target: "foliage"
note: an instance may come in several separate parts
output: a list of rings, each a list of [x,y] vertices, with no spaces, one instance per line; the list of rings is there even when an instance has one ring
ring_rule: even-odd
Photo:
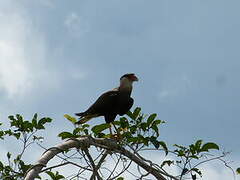
[[[73,124],[73,130],[69,132],[65,131],[58,134],[58,135],[62,140],[69,139],[73,139],[81,137],[88,136],[95,138],[100,138],[113,139],[119,146],[124,148],[141,158],[144,162],[149,164],[170,179],[177,179],[181,180],[186,178],[194,180],[202,176],[203,172],[199,169],[199,165],[215,159],[221,159],[227,154],[215,155],[208,153],[210,152],[219,151],[219,147],[216,143],[210,142],[203,142],[202,140],[198,140],[192,144],[186,146],[174,144],[170,149],[167,144],[160,135],[160,127],[166,122],[157,118],[157,114],[153,114],[147,115],[141,112],[141,108],[137,107],[133,112],[128,111],[127,115],[113,122],[113,126],[115,126],[116,134],[111,135],[108,130],[112,125],[104,123],[93,126],[86,124],[76,125],[77,120],[76,118],[66,114],[64,116],[67,120]],[[6,154],[8,162],[6,163],[0,161],[0,179],[21,179],[32,165],[24,162],[22,157],[26,150],[31,145],[43,139],[43,137],[37,135],[40,130],[44,130],[46,124],[51,123],[52,119],[45,117],[39,119],[36,113],[30,122],[24,119],[21,115],[17,114],[16,116],[9,116],[10,124],[10,129],[0,131],[0,139],[12,138],[22,142],[22,150],[15,157],[9,152]],[[65,177],[52,169],[70,164],[79,169],[78,173],[74,175],[70,175],[69,178],[76,179],[80,178],[81,174],[92,169],[93,175],[100,176],[100,174],[96,173],[96,169],[100,171],[101,168],[107,170],[104,166],[106,158],[109,157],[116,163],[109,172],[108,178],[121,180],[125,179],[121,176],[131,165],[132,161],[125,157],[121,156],[114,151],[110,152],[103,149],[95,148],[96,152],[100,154],[94,159],[87,149],[76,149],[63,152],[62,156],[59,156],[62,162],[58,165],[44,169],[43,171],[53,180],[64,179]],[[165,159],[160,163],[154,163],[154,160],[145,159],[141,154],[143,152],[154,152],[159,153],[159,156],[165,156]],[[167,173],[167,167],[178,167],[180,171],[179,175],[172,175]],[[140,168],[138,166],[139,177],[145,177],[149,176],[149,173],[142,173]],[[119,165],[119,163],[122,163],[122,170],[119,174],[115,172]],[[238,167],[237,171],[239,174],[240,170]],[[40,175],[38,178],[41,179]]]
[[[240,168],[237,168],[236,172],[238,173],[236,174],[240,174]]]
[[[31,121],[25,120],[24,119],[21,115],[18,114],[15,116],[12,115],[8,117],[10,121],[10,128],[5,130],[1,130],[0,133],[0,137],[2,140],[7,139],[6,141],[10,140],[6,138],[13,138],[22,143],[21,151],[14,157],[13,156],[9,151],[6,155],[7,157],[7,163],[1,162],[0,160],[0,179],[12,180],[13,179],[22,179],[27,171],[32,165],[27,163],[22,160],[22,157],[28,147],[35,142],[43,139],[43,137],[39,136],[37,136],[37,131],[45,129],[46,124],[51,122],[52,120],[51,119],[46,117],[39,119],[37,114],[34,114],[34,115]]]

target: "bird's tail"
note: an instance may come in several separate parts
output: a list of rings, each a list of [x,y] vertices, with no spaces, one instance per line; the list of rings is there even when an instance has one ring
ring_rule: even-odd
[[[83,113],[77,113],[74,115],[80,116],[80,120],[75,123],[76,124],[83,124],[90,120],[91,119],[95,117],[99,117],[98,116],[97,114],[85,115],[84,111]]]
[[[80,117],[84,116],[85,112],[80,112],[82,113],[75,113],[76,116],[80,116]]]

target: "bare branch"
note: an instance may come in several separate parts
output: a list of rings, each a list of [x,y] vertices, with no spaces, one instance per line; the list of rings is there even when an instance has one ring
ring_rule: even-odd
[[[88,148],[91,146],[100,147],[113,152],[119,153],[128,158],[137,164],[146,171],[153,175],[156,179],[161,180],[166,180],[166,178],[162,175],[166,175],[165,173],[149,165],[144,161],[131,152],[127,150],[119,145],[118,145],[116,141],[110,139],[100,138],[94,138],[90,136],[87,137],[82,137],[75,139],[70,139],[63,143],[56,146],[54,147],[56,148],[51,148],[45,152],[37,162],[27,173],[25,177],[25,180],[32,180],[36,177],[38,176],[38,175],[44,166],[45,167],[50,160],[55,156],[63,151],[73,148],[84,149]]]

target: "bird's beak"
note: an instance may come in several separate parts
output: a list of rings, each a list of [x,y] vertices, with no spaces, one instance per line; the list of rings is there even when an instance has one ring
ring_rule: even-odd
[[[138,81],[138,79],[134,74],[131,79],[133,80],[131,81]]]

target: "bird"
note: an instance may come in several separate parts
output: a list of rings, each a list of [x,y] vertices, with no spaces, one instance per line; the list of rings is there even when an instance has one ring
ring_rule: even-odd
[[[120,83],[119,87],[113,89],[102,94],[86,111],[78,113],[75,113],[75,115],[80,117],[78,122],[75,123],[78,124],[83,124],[90,120],[90,119],[101,116],[104,116],[105,122],[110,124],[110,134],[112,134],[111,126],[117,115],[123,116],[125,114],[130,110],[133,105],[134,101],[134,100],[131,96],[132,91],[133,87],[133,82],[138,81],[138,80],[137,76],[133,73],[127,73],[120,77]],[[114,125],[114,127],[117,132],[117,129]]]

